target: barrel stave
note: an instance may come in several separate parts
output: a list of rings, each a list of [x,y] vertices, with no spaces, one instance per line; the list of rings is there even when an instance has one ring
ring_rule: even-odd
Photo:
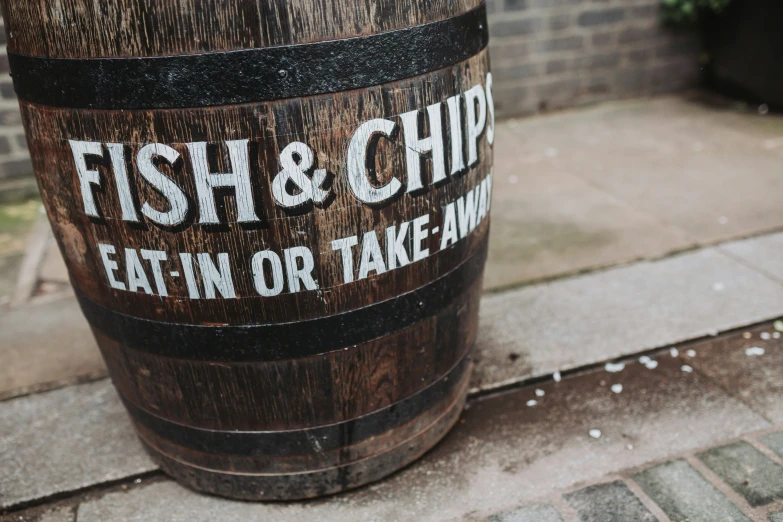
[[[31,0],[3,4],[11,67],[42,198],[82,309],[92,328],[112,378],[145,447],[166,472],[195,490],[247,500],[298,499],[333,493],[372,482],[414,461],[441,439],[460,416],[469,385],[489,230],[494,126],[484,5],[478,0],[382,1],[183,0],[176,2],[69,0]],[[368,122],[387,130],[365,137],[359,132]],[[401,188],[376,200],[371,194],[395,183]],[[440,125],[443,135],[425,141]],[[304,193],[304,203],[288,204]],[[441,136],[442,156],[434,150]]]

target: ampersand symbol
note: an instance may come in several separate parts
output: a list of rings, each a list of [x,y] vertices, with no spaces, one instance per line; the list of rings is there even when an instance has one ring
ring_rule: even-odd
[[[311,201],[315,203],[322,203],[329,196],[330,190],[324,190],[320,187],[325,181],[327,173],[325,169],[315,169],[310,178],[304,173],[312,167],[314,158],[312,150],[305,144],[300,142],[292,142],[281,151],[279,162],[283,170],[277,174],[272,183],[272,191],[275,201],[284,208],[294,208]],[[286,188],[289,180],[295,185],[299,192],[290,193]],[[299,162],[295,159],[294,154],[299,155]]]

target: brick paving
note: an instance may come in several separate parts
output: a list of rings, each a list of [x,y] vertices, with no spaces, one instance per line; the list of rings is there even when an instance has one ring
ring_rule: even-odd
[[[763,445],[763,439],[783,439],[783,430],[767,435],[749,434],[745,440],[710,449],[702,453],[686,455],[633,472],[624,472],[621,479],[610,482],[601,482],[562,495],[576,511],[577,519],[583,522],[625,522],[630,521],[649,522],[669,520],[673,522],[716,522],[783,521],[780,492],[783,486],[780,475],[781,465],[760,452],[753,444]],[[550,504],[538,503],[489,516],[489,521],[522,520],[550,520],[546,518],[535,518],[539,512],[554,520],[567,520]],[[695,457],[702,459],[707,458],[720,477],[706,477],[692,466],[686,457]],[[628,484],[637,484],[646,500],[662,510],[667,519],[661,519],[650,512],[639,497],[629,489]],[[727,486],[736,490],[746,502],[735,502],[721,491]],[[525,518],[529,512],[533,518]]]
[[[577,512],[581,521],[586,522],[626,522],[630,521],[645,522],[655,522],[656,518],[631,491],[626,484],[618,480],[613,482],[589,486],[580,490],[564,495],[564,497]]]

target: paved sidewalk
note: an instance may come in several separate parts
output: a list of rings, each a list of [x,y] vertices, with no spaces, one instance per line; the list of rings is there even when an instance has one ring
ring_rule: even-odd
[[[783,505],[777,474],[782,473],[783,432],[783,343],[772,321],[783,316],[783,169],[783,118],[712,109],[680,97],[616,103],[543,117],[498,123],[491,241],[470,405],[456,430],[422,461],[380,483],[334,498],[301,503],[260,505],[225,501],[191,493],[165,478],[142,450],[112,387],[89,330],[68,287],[67,274],[45,223],[31,218],[9,236],[15,247],[14,271],[0,269],[10,283],[0,289],[0,387],[0,514],[0,521],[149,520],[431,520],[606,521],[765,520]],[[622,372],[606,372],[604,362],[626,361]],[[693,499],[712,498],[707,510]]]
[[[70,426],[73,441],[91,432],[94,438],[71,448],[70,462],[56,462],[69,478],[85,477],[88,468],[125,469],[126,479],[1,517],[0,522],[43,520],[49,522],[120,521],[305,520],[481,520],[536,522],[617,521],[699,522],[765,520],[769,514],[783,511],[783,415],[773,407],[783,399],[783,373],[775,370],[783,361],[783,342],[772,322],[699,342],[672,347],[589,371],[566,376],[561,382],[547,380],[504,393],[473,397],[454,431],[421,461],[383,481],[345,494],[308,502],[259,504],[229,501],[190,492],[159,474],[149,474],[152,467],[132,437],[119,405],[106,383],[83,385],[94,390],[91,401],[78,405],[71,388],[11,402],[37,401],[29,417],[39,416],[39,411],[58,411],[59,421]],[[22,446],[51,462],[47,443],[34,447],[14,436],[10,452],[17,455]],[[18,491],[28,491],[45,476],[37,470],[17,475]],[[743,368],[744,379],[734,380],[725,368]],[[116,474],[102,477],[103,483],[117,478]],[[76,419],[88,425],[79,430]]]

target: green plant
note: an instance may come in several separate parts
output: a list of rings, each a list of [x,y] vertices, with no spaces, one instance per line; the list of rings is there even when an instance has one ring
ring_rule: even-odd
[[[684,24],[697,22],[700,16],[707,12],[719,13],[733,0],[662,0],[662,12],[663,18],[667,21]]]

